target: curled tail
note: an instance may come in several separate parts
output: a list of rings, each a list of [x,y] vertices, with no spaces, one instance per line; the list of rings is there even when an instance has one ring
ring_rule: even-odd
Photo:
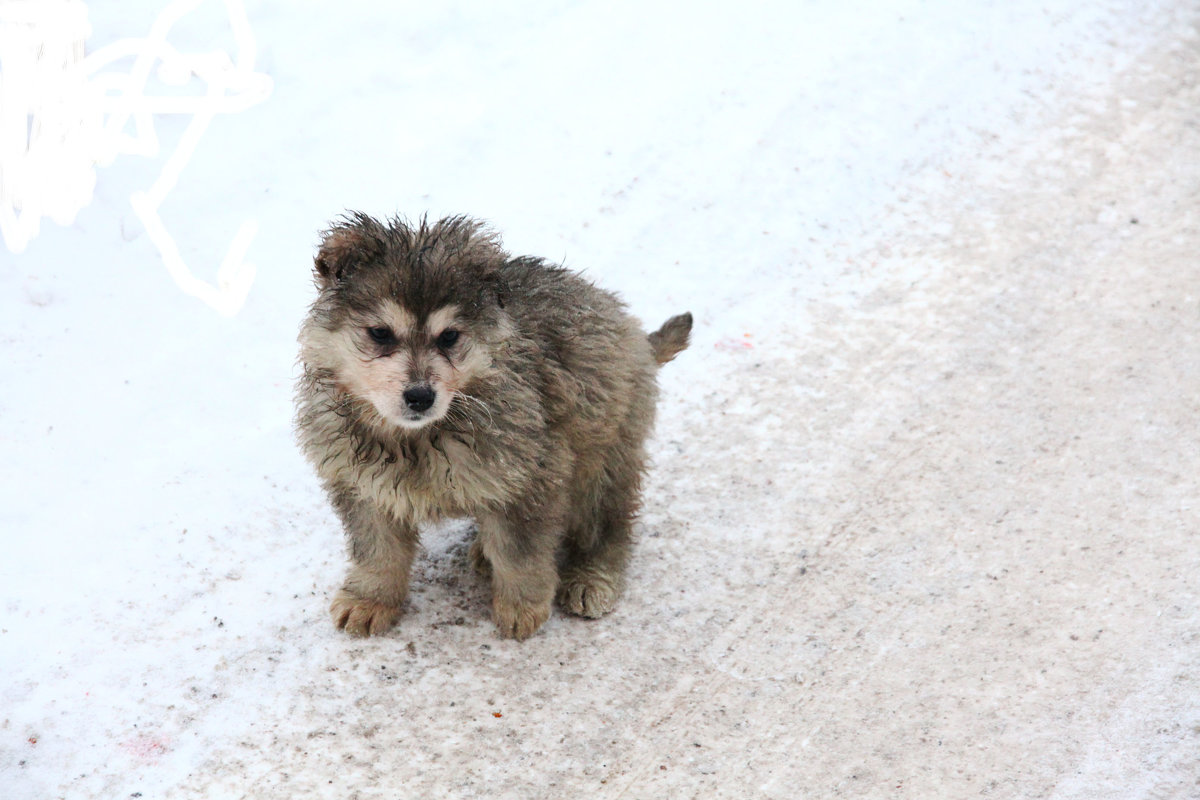
[[[664,364],[673,359],[677,354],[688,346],[690,332],[694,321],[690,312],[686,312],[668,319],[659,330],[648,335],[649,340],[656,360],[659,365]]]

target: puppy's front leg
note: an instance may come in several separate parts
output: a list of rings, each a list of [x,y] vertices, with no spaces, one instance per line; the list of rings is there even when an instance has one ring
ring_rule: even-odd
[[[562,520],[556,516],[532,518],[524,514],[509,513],[511,515],[484,515],[477,519],[479,552],[490,562],[493,592],[493,618],[501,636],[523,640],[535,633],[549,617],[558,582],[555,552],[562,533]]]
[[[381,634],[391,627],[398,618],[408,593],[410,574],[418,542],[417,528],[410,523],[397,521],[380,511],[374,504],[335,493],[334,504],[343,520],[349,541],[352,564],[342,589],[336,594],[330,609],[335,625],[353,635],[364,636]]]

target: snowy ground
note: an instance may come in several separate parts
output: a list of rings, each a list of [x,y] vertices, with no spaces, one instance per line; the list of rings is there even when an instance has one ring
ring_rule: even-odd
[[[254,3],[248,11],[273,97],[244,113],[216,118],[162,212],[189,264],[210,273],[244,218],[261,226],[249,253],[259,272],[244,309],[229,319],[176,290],[128,202],[153,181],[161,163],[129,156],[99,171],[96,199],[69,228],[50,223],[19,257],[0,250],[0,463],[0,795],[6,798],[245,797],[927,797],[1180,798],[1200,796],[1200,605],[1196,595],[1200,386],[1200,11],[1189,2],[1112,2],[652,4],[587,0],[568,4]],[[308,272],[318,229],[347,206],[377,214],[469,212],[494,221],[512,251],[561,259],[622,294],[649,326],[688,308],[698,317],[693,348],[664,370],[660,422],[631,586],[617,612],[596,623],[558,616],[521,645],[494,637],[484,585],[467,569],[462,526],[429,532],[408,612],[392,635],[363,642],[334,631],[325,608],[344,571],[341,532],[290,436],[296,329],[312,290]],[[148,31],[158,3],[91,3],[92,46]],[[178,47],[233,49],[217,2],[191,15]]]

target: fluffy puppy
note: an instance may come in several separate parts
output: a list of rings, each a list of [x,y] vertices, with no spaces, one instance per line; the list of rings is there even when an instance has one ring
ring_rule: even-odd
[[[502,636],[525,639],[548,619],[555,595],[567,612],[597,618],[612,609],[621,589],[645,463],[644,443],[655,416],[657,368],[687,346],[692,315],[675,316],[649,337],[616,297],[563,268],[535,258],[508,256],[495,234],[476,221],[461,216],[415,225],[353,213],[336,222],[325,234],[314,263],[318,294],[300,333],[302,373],[297,390],[297,426],[302,449],[316,469],[347,532],[352,566],[330,609],[336,626],[356,635],[380,634],[394,623],[405,600],[420,524],[450,517],[474,517],[478,534],[469,551],[475,567],[492,578],[494,620]]]

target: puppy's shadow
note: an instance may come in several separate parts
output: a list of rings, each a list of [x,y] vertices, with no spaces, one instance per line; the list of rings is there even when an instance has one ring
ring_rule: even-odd
[[[490,581],[476,571],[468,555],[469,548],[477,533],[475,523],[468,519],[458,519],[420,528],[421,550],[414,565],[407,614],[433,626],[445,624],[464,624],[468,621],[489,619],[491,608]]]

